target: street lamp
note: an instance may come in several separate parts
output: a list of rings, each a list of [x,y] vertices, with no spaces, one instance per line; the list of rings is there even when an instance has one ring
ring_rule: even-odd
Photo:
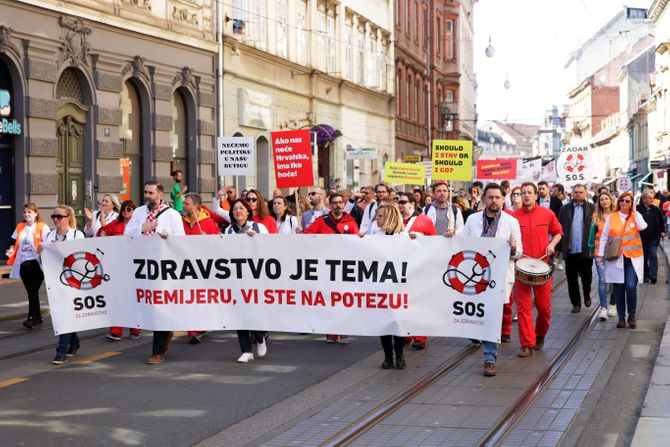
[[[491,36],[489,36],[489,44],[486,48],[485,51],[485,55],[489,58],[490,58],[494,57],[495,53],[495,49],[492,47],[491,40]]]

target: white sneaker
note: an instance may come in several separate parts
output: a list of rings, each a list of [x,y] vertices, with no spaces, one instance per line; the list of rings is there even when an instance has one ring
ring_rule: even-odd
[[[267,345],[264,340],[262,343],[258,343],[256,344],[257,350],[257,357],[259,358],[263,358],[267,353]]]
[[[598,317],[600,321],[606,321],[608,318],[608,310],[605,308],[603,307],[602,306]]]
[[[612,317],[616,317],[617,315],[617,310],[616,305],[612,304],[611,303],[608,307],[608,316]]]
[[[251,353],[243,353],[237,360],[238,363],[247,363],[254,360],[254,355]]]

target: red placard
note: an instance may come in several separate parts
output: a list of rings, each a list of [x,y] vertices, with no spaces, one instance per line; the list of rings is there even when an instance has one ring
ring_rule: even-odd
[[[509,180],[513,180],[516,178],[517,164],[517,159],[501,159],[481,160],[481,159],[476,162],[477,173],[475,178],[483,180],[489,179],[502,180],[506,179]]]
[[[271,134],[276,183],[278,188],[301,187],[314,185],[311,150],[310,135],[310,130],[295,130],[291,131],[274,132]]]

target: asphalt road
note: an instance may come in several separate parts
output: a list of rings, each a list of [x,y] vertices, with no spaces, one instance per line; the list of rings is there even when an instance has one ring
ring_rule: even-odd
[[[2,446],[39,445],[98,446],[188,446],[208,437],[326,378],[377,351],[382,355],[378,338],[355,338],[350,345],[326,345],[322,336],[272,333],[267,357],[246,365],[235,363],[239,350],[236,334],[229,332],[212,333],[198,345],[188,345],[185,336],[174,339],[165,364],[153,366],[143,364],[151,350],[151,336],[149,332],[136,341],[108,342],[103,339],[104,331],[92,331],[82,334],[86,337],[78,354],[65,366],[52,366],[49,362],[54,357],[56,339],[47,327],[26,334],[16,320],[0,323],[0,367],[0,429]]]

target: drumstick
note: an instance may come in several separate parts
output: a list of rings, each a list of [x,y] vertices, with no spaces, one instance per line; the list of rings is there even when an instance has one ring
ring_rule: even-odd
[[[542,260],[544,258],[548,256],[548,254],[543,255],[542,257],[538,258],[538,260]]]

